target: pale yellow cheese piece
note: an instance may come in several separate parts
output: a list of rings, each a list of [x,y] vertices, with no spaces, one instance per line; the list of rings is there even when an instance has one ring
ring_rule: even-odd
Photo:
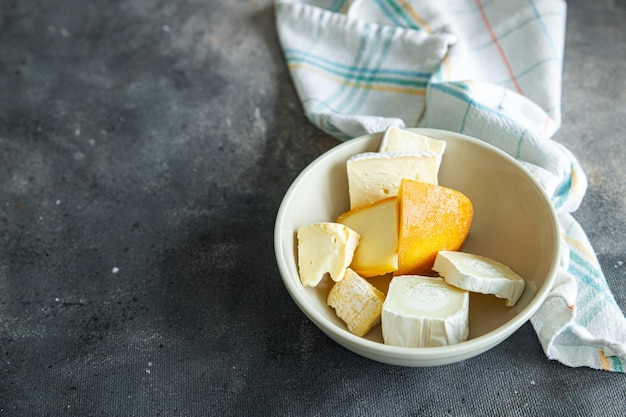
[[[429,151],[433,152],[441,159],[446,147],[446,142],[413,132],[395,127],[391,126],[385,132],[379,148],[379,152],[394,152],[399,151],[410,152]]]
[[[449,285],[440,277],[429,277],[414,275],[395,276],[391,281],[381,316],[383,340],[385,344],[406,347],[434,347],[451,345],[465,341],[469,334],[469,292]]]
[[[419,152],[368,152],[355,155],[348,160],[346,165],[347,171],[350,208],[356,208],[368,205],[382,199],[398,195],[398,190],[403,179],[409,179],[432,184],[438,184],[438,175],[440,159],[434,152],[426,151]]]
[[[360,240],[353,257],[350,267],[360,275],[366,277],[381,275],[397,270],[398,266],[398,204],[397,197],[391,197],[366,206],[353,209],[339,216],[337,222],[345,225],[360,234]]]
[[[365,336],[375,325],[380,324],[382,308],[385,297],[383,293],[348,267],[342,280],[334,284],[329,293],[327,300],[327,304],[334,309],[338,317],[344,321],[349,331],[358,336]]]
[[[298,263],[300,278],[303,285],[313,287],[317,286],[327,272],[334,282],[342,279],[347,268],[351,263],[360,238],[359,234],[345,225],[331,222],[322,222],[308,225],[299,228],[297,234]]]

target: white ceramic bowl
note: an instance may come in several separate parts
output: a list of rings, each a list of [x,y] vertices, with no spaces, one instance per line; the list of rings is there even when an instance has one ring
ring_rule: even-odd
[[[385,363],[404,366],[435,366],[461,361],[487,351],[504,340],[530,319],[546,297],[553,283],[559,261],[559,233],[556,215],[547,196],[538,183],[518,162],[493,146],[461,134],[431,129],[410,129],[415,132],[446,141],[447,145],[439,173],[439,184],[461,191],[469,197],[474,206],[474,216],[469,235],[462,250],[492,258],[506,264],[526,280],[526,288],[522,296],[514,307],[505,307],[504,301],[493,296],[472,293],[470,298],[469,337],[467,341],[451,346],[427,348],[412,348],[389,346],[383,343],[380,324],[363,338],[351,334],[344,324],[326,304],[326,296],[332,284],[326,279],[316,288],[303,287],[298,276],[296,231],[300,226],[322,221],[334,221],[338,215],[347,210],[349,205],[345,164],[348,158],[358,153],[377,150],[383,133],[363,136],[338,145],[315,160],[298,176],[286,193],[277,215],[275,226],[275,252],[279,269],[288,292],[305,315],[328,336],[346,348],[362,356]]]

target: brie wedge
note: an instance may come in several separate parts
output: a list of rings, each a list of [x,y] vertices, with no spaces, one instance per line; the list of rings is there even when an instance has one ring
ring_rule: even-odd
[[[380,322],[383,302],[385,297],[383,293],[348,267],[342,280],[334,284],[329,293],[327,299],[327,304],[334,309],[338,317],[344,321],[349,331],[358,336],[364,336],[376,325]]]
[[[409,179],[438,185],[438,174],[440,161],[434,152],[424,151],[420,152],[388,152],[384,153],[374,152],[368,152],[355,155],[346,162],[350,205],[351,209],[367,205],[382,199],[397,196],[402,179]]]
[[[357,232],[342,224],[327,222],[323,222],[304,226],[298,229],[297,236],[298,263],[300,278],[303,285],[313,287],[317,286],[327,272],[331,275],[332,280],[336,282],[342,279],[348,266],[352,261],[360,236]]]
[[[381,318],[384,343],[389,345],[409,347],[433,347],[451,345],[467,340],[469,333],[469,293],[465,291],[449,285],[440,277],[426,277],[414,275],[395,276],[391,281],[384,304]]]
[[[433,270],[439,273],[445,280],[449,284],[468,291],[486,294],[491,294],[506,300],[505,305],[510,307],[515,305],[525,288],[525,280],[505,265],[494,260],[481,256],[462,252],[450,251],[440,251],[435,259]]]

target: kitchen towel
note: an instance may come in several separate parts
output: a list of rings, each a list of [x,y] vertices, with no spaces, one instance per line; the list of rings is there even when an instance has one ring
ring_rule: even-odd
[[[478,138],[498,147],[521,162],[545,188],[559,216],[564,251],[556,282],[548,297],[531,321],[547,357],[573,367],[583,366],[624,373],[626,365],[626,320],[613,295],[585,233],[572,216],[586,192],[587,180],[576,158],[562,145],[551,139],[561,124],[561,84],[566,18],[566,2],[561,0],[276,0],[275,7],[277,32],[294,85],[308,119],[323,131],[341,140],[385,130],[388,126],[434,128],[454,131]]]

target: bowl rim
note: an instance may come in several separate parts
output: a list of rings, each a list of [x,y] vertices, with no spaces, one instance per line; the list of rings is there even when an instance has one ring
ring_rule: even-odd
[[[300,280],[290,280],[282,239],[284,230],[281,226],[285,219],[287,207],[299,185],[311,171],[345,147],[355,146],[354,141],[368,142],[385,132],[380,132],[364,135],[348,140],[329,149],[316,158],[296,176],[283,197],[275,220],[274,237],[275,255],[282,281],[291,297],[305,315],[324,333],[343,346],[361,355],[380,361],[378,355],[402,361],[426,361],[439,359],[461,357],[466,358],[483,353],[506,339],[528,321],[543,303],[553,286],[560,263],[561,253],[560,227],[557,214],[546,191],[536,178],[517,160],[502,150],[484,141],[461,133],[438,129],[416,128],[404,128],[407,130],[433,137],[452,137],[469,142],[504,158],[518,167],[533,184],[546,204],[554,238],[553,257],[546,280],[529,303],[510,320],[485,334],[454,345],[422,348],[393,346],[357,336],[327,321],[315,312],[309,310],[309,304],[305,301],[296,285]]]

